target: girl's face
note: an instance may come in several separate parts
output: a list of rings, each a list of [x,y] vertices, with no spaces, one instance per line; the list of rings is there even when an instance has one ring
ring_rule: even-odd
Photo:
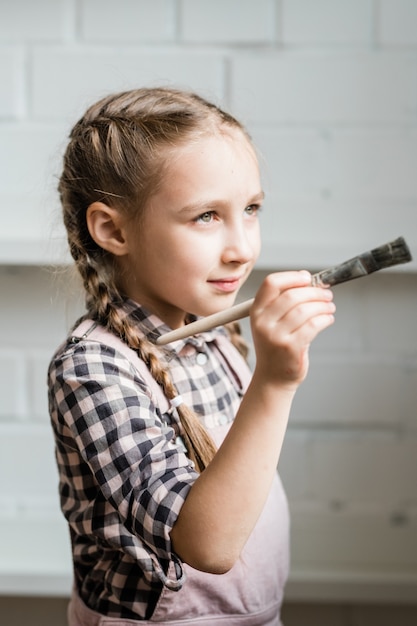
[[[263,199],[257,158],[252,147],[241,131],[232,129],[223,134],[206,136],[191,144],[174,150],[168,160],[165,179],[157,192],[151,198],[139,223],[128,230],[128,254],[122,258],[123,287],[128,296],[157,315],[172,328],[183,326],[186,313],[205,316],[232,306],[239,289],[249,275],[260,252],[260,235],[258,212]]]

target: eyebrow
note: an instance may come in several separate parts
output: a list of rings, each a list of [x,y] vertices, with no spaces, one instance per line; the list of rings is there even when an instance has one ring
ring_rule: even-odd
[[[189,212],[196,212],[201,211],[203,212],[213,208],[227,204],[224,200],[211,199],[206,201],[204,200],[194,203],[189,204],[182,207],[179,211],[181,214]],[[248,202],[244,206],[249,206],[252,204],[263,201],[265,197],[265,192],[262,190],[249,198]]]

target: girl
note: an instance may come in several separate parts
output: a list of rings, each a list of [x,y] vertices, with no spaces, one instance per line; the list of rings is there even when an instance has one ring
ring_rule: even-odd
[[[154,339],[167,331],[231,306],[261,251],[258,216],[263,197],[256,154],[247,133],[233,117],[194,94],[168,89],[139,89],[107,97],[91,107],[72,130],[59,187],[70,249],[86,290],[86,314],[52,358],[49,373],[50,413],[55,436],[62,509],[70,528],[74,569],[74,591],[69,607],[69,626],[146,623],[278,626],[288,565],[288,506],[276,470],[294,393],[308,371],[308,347],[317,334],[334,322],[331,290],[312,287],[308,271],[270,274],[259,289],[251,310],[251,326],[257,361],[252,377],[240,352],[245,347],[237,328],[221,328],[157,348]]]

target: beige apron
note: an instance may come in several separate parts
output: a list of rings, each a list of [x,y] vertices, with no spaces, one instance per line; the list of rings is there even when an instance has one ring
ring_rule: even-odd
[[[103,616],[87,607],[74,589],[68,609],[68,626],[123,626],[143,624],[177,625],[190,626],[198,625],[215,626],[281,626],[280,615],[284,588],[288,574],[289,560],[289,520],[287,500],[280,479],[276,474],[267,502],[255,528],[247,542],[238,561],[227,574],[215,575],[198,571],[184,564],[186,580],[181,590],[174,591],[164,587],[151,620],[136,620]],[[238,375],[243,376],[241,360],[234,357],[234,350],[222,349],[223,356]],[[228,429],[228,425],[209,430],[217,444],[221,443]],[[105,344],[104,337],[100,332],[100,338]]]
[[[221,575],[205,574],[185,565],[186,581],[181,591],[174,591],[164,588],[151,620],[140,621],[125,619],[104,617],[86,607],[74,592],[69,608],[69,626],[124,626],[141,623],[145,624],[176,625],[193,626],[199,624],[222,626],[281,626],[280,609],[283,599],[283,592],[288,572],[288,521],[287,502],[279,480],[277,476],[263,512],[237,563],[228,573]],[[276,561],[271,562],[271,555],[275,556]]]

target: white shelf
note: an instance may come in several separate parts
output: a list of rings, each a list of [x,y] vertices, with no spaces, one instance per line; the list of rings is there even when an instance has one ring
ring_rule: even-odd
[[[23,520],[0,520],[0,595],[16,596],[69,597],[72,584],[72,572],[69,536],[65,522],[61,516],[53,514],[53,519],[44,519],[38,516]],[[414,570],[406,571],[342,569],[314,567],[297,563],[292,568],[285,595],[286,601],[360,602],[385,602],[409,604],[417,602],[417,574]],[[26,549],[17,553],[13,546],[22,541],[24,537]]]
[[[417,604],[417,575],[403,572],[353,571],[320,570],[296,569],[294,568],[290,576],[285,595],[287,601],[359,602],[372,603]]]
[[[306,269],[316,271],[331,267],[352,258],[357,255],[366,252],[366,248],[361,247],[354,243],[349,242],[347,244],[335,246],[330,245],[322,246],[280,245],[274,246],[270,244],[264,245],[257,266],[258,269],[269,270]],[[401,272],[412,273],[417,272],[417,254],[410,250],[414,260],[405,264],[394,266],[383,271],[396,272]]]
[[[51,240],[41,239],[11,240],[0,240],[0,264],[5,265],[26,265],[41,266],[54,264],[61,265],[68,264],[71,260],[69,255],[67,241],[63,238]]]
[[[319,270],[327,268],[351,258],[366,251],[354,243],[348,242],[342,246],[338,245],[294,245],[268,244],[264,245],[259,261],[256,265],[256,269],[270,271],[292,269],[302,269]],[[0,240],[0,265],[31,265],[35,266],[52,265],[65,265],[72,262],[67,247],[67,241],[63,238],[58,238],[51,240],[36,239],[18,240]],[[412,273],[417,272],[417,253],[412,250],[413,261],[406,264],[393,267],[383,271]]]

